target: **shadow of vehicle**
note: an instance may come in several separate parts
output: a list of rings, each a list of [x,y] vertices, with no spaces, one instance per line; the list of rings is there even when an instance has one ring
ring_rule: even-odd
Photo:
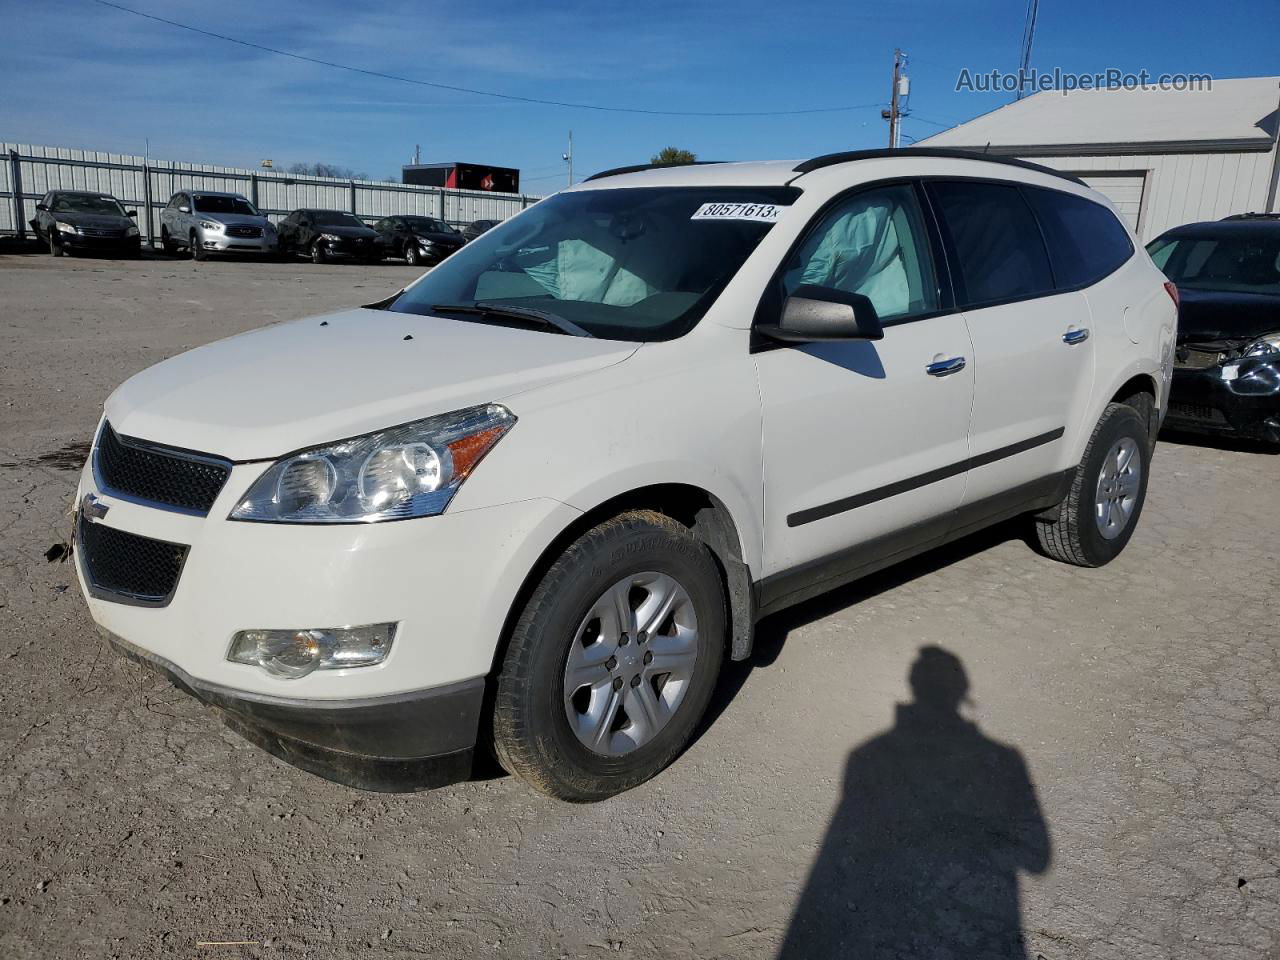
[[[984,529],[765,618],[757,624],[752,656],[742,662],[726,661],[706,713],[690,743],[695,743],[725,711],[743,687],[754,670],[769,668],[779,656],[791,632],[847,608],[1009,541],[1022,541],[1032,550],[1036,549],[1030,523],[1024,518],[1016,518]]]
[[[816,960],[820,958],[920,958],[924,957],[1026,959],[1018,881],[1019,871],[1042,873],[1051,861],[1051,841],[1026,764],[1017,749],[992,741],[959,712],[968,694],[968,680],[960,658],[938,646],[924,646],[908,674],[914,701],[897,706],[893,727],[854,749],[848,759],[840,801],[796,909],[779,955],[782,960]]]

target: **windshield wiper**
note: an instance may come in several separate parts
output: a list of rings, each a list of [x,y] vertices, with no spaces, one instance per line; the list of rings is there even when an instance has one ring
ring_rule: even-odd
[[[552,328],[569,335],[584,337],[595,337],[592,333],[572,322],[555,314],[531,308],[488,302],[477,302],[473,305],[463,304],[436,304],[431,307],[434,311],[460,313],[481,316],[489,316],[533,322]]]

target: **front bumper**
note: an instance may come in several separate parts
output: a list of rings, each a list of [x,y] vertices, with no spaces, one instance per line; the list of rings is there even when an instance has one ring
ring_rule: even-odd
[[[69,250],[89,252],[114,252],[130,254],[137,253],[141,248],[141,238],[137,235],[122,237],[107,237],[68,233],[59,231],[57,235],[59,244],[65,249]]]
[[[1165,422],[1168,428],[1210,434],[1238,436],[1280,444],[1280,359],[1272,357],[1256,357],[1198,369],[1176,368],[1173,373],[1169,409]]]
[[[381,244],[367,243],[356,243],[348,241],[326,241],[325,248],[328,256],[335,259],[347,259],[367,261],[372,260],[382,260],[384,256],[384,249]]]
[[[197,240],[206,252],[215,253],[275,253],[278,247],[277,234],[264,234],[258,237],[240,237],[228,235],[225,231],[212,231],[200,230],[197,234]]]
[[[216,710],[229,727],[273,755],[304,770],[333,781],[365,790],[396,792],[436,787],[463,780],[470,776],[485,689],[483,678],[406,694],[346,701],[321,701],[248,694],[195,679],[175,665],[109,633],[106,638],[119,653],[159,673],[179,689]]]
[[[207,517],[145,504],[103,488],[95,477],[91,459],[82,474],[76,502],[92,492],[97,501],[94,522],[149,540],[187,547],[173,592],[156,602],[138,603],[96,589],[84,550],[76,547],[76,570],[92,617],[125,651],[160,669],[186,691],[221,710],[231,726],[279,757],[331,779],[373,789],[390,789],[395,781],[428,785],[465,775],[476,736],[480,702],[510,610],[542,552],[580,512],[555,500],[535,499],[397,522],[313,526],[229,521],[229,512],[269,463],[235,464]],[[240,630],[313,628],[397,622],[396,638],[385,661],[374,666],[319,670],[298,679],[281,679],[255,666],[226,660],[233,635]]]

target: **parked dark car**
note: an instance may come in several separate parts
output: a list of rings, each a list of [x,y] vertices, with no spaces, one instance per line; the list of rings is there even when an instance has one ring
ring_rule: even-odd
[[[29,222],[37,238],[47,244],[52,256],[61,256],[66,252],[96,251],[117,253],[132,257],[140,256],[140,236],[135,221],[137,210],[126,211],[117,199],[108,194],[92,192],[56,190],[48,192],[36,206],[36,216]]]
[[[462,232],[465,242],[471,242],[503,221],[496,219],[479,219],[471,222]]]
[[[1186,225],[1167,232],[1147,246],[1154,261],[1177,286],[1181,301],[1168,426],[1200,432],[1237,435],[1280,445],[1280,219],[1252,216]]]
[[[384,255],[384,245],[378,233],[354,215],[346,211],[315,209],[300,209],[292,212],[278,224],[279,248],[282,255],[299,254],[310,257],[317,264],[333,259],[350,259],[368,262],[380,261]]]
[[[383,240],[387,256],[404,258],[410,266],[436,264],[463,246],[466,241],[461,233],[444,221],[436,218],[423,216],[394,216],[378,221],[374,226]]]

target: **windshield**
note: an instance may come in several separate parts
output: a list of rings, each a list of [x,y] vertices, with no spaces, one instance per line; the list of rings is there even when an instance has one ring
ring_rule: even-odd
[[[364,223],[352,214],[339,211],[314,211],[313,220],[316,225],[330,226],[364,227]]]
[[[499,304],[551,313],[601,338],[635,341],[656,341],[680,337],[694,326],[770,228],[779,211],[800,195],[796,188],[625,188],[561,193],[540,202],[526,212],[491,229],[455,253],[397,299],[390,309],[402,312],[450,315],[438,305]]]
[[[197,195],[193,197],[195,211],[200,213],[219,214],[234,214],[248,216],[261,216],[249,201],[241,197],[237,197],[221,195]]]
[[[1270,234],[1260,232],[1218,237],[1179,237],[1158,239],[1148,246],[1148,252],[1158,267],[1175,283],[1188,289],[1280,295],[1280,230]]]
[[[125,216],[125,212],[117,200],[111,197],[86,195],[63,194],[55,196],[51,206],[51,212],[67,212],[104,215]]]
[[[428,217],[404,217],[405,221],[413,231],[427,233],[433,232],[440,233],[457,233],[453,227],[444,221]]]

